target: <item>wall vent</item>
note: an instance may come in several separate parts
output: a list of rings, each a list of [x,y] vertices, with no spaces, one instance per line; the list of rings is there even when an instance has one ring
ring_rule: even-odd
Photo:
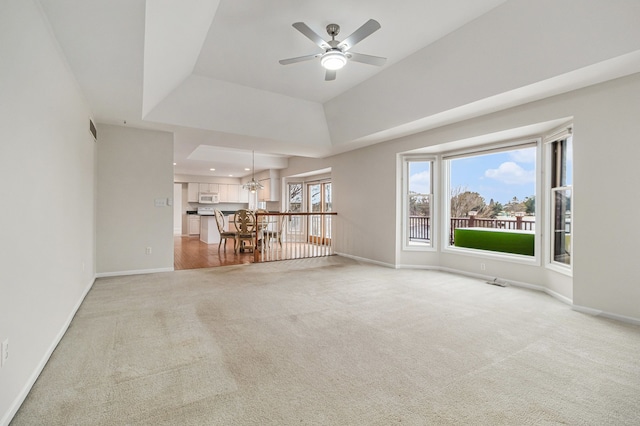
[[[89,119],[89,130],[93,137],[96,142],[97,140],[97,130],[94,123],[92,119]]]

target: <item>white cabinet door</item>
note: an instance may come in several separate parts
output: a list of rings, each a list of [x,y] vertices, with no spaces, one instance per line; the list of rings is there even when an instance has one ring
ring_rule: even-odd
[[[259,201],[280,201],[279,192],[279,179],[275,179],[269,178],[270,179],[265,179],[258,181],[265,187],[259,191]]]
[[[188,202],[198,202],[199,183],[195,183],[192,182],[188,183]]]
[[[200,183],[199,186],[199,192],[212,193],[218,193],[219,191],[219,184],[205,183]]]
[[[238,202],[243,203],[248,203],[249,201],[249,191],[246,189],[241,186],[243,185],[238,185]]]
[[[199,235],[200,233],[200,216],[196,215],[189,215],[188,223],[189,231],[189,235]]]
[[[270,190],[270,179],[264,179],[259,181],[259,183],[263,185],[263,188],[258,191],[258,200],[261,201],[271,201]]]
[[[232,201],[229,196],[229,192],[228,189],[230,185],[226,184],[218,184],[219,189],[218,190],[219,198],[219,202],[223,203],[226,202],[230,202]]]
[[[227,189],[228,195],[228,202],[236,203],[241,202],[240,197],[240,185],[236,184],[229,184]]]

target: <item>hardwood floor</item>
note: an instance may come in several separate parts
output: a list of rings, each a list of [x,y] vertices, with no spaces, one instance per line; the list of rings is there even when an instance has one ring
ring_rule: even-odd
[[[233,243],[229,242],[225,251],[223,246],[218,254],[218,244],[207,244],[200,241],[198,236],[174,236],[174,270],[192,269],[252,263],[254,254],[250,252],[234,254]]]

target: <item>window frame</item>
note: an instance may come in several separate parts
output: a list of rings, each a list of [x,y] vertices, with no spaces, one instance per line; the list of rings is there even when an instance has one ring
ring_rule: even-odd
[[[441,158],[443,202],[441,210],[442,223],[440,237],[443,241],[442,252],[498,260],[535,266],[541,266],[541,250],[543,237],[542,232],[543,223],[541,217],[544,211],[540,202],[536,201],[535,210],[534,255],[532,256],[462,247],[457,247],[450,244],[451,219],[450,215],[451,209],[451,160],[458,158],[469,157],[516,150],[520,148],[536,147],[535,188],[535,194],[536,200],[542,200],[542,177],[543,173],[542,152],[542,137],[530,137],[500,142],[443,152]]]
[[[402,166],[402,198],[402,215],[401,219],[402,241],[402,251],[437,251],[437,246],[438,231],[437,220],[438,204],[435,192],[438,187],[438,156],[421,154],[406,154],[401,156]],[[430,182],[430,194],[420,194],[429,196],[430,210],[430,239],[424,243],[410,241],[410,227],[409,212],[410,214],[409,173],[410,169],[409,164],[412,162],[429,162]]]
[[[570,233],[574,235],[574,219],[575,217],[573,207],[575,204],[574,193],[573,172],[570,185],[553,186],[557,182],[558,176],[554,171],[559,171],[553,164],[558,160],[554,153],[554,143],[571,138],[572,149],[573,147],[573,125],[569,124],[564,126],[559,130],[545,137],[545,158],[548,170],[545,181],[546,195],[545,199],[547,207],[545,213],[547,237],[545,243],[547,255],[545,257],[545,267],[556,272],[572,277],[573,275],[573,263],[572,258],[569,264],[556,261],[554,248],[555,240],[555,194],[560,191],[570,191],[571,197],[571,220],[570,224],[571,228]],[[573,253],[573,238],[571,238],[570,245],[570,253]],[[565,163],[562,167],[566,167]]]

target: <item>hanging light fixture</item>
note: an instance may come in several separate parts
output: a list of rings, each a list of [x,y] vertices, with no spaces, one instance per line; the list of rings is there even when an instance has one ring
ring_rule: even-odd
[[[252,193],[256,193],[258,189],[262,189],[265,187],[264,186],[255,180],[255,153],[256,152],[252,151],[252,177],[251,181],[248,182],[243,185],[243,189],[247,189],[248,190]]]

